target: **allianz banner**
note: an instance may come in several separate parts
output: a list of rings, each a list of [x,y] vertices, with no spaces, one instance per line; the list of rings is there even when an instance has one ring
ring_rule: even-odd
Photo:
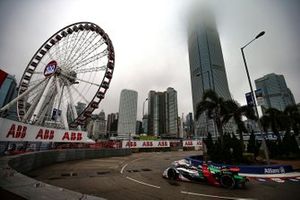
[[[87,137],[87,132],[83,131],[71,130],[58,129],[32,125],[19,122],[6,119],[0,118],[0,141],[18,141],[18,142],[22,141],[45,142],[66,142],[89,143],[93,143],[95,142]]]

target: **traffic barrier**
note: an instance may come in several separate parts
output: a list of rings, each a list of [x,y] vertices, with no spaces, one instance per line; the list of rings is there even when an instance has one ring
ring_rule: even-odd
[[[292,172],[294,171],[291,165],[253,165],[255,166],[247,165],[230,165],[215,163],[210,163],[213,165],[219,167],[239,167],[240,169],[239,173],[252,174],[280,174]],[[203,156],[192,156],[187,158],[186,159],[190,161],[193,166],[198,166],[202,164],[203,162]]]
[[[41,197],[46,200],[49,199],[90,199],[97,200],[95,199],[103,200],[103,198],[88,195],[47,184],[26,176],[22,174],[37,168],[60,162],[83,159],[91,159],[105,157],[124,156],[132,154],[130,149],[66,149],[64,150],[58,150],[34,152],[12,156],[6,156],[0,157],[0,188],[16,194],[21,197],[28,199],[40,199]]]

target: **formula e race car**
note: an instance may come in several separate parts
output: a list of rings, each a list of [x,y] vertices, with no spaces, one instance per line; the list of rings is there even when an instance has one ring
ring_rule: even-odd
[[[219,186],[230,189],[238,187],[244,188],[245,184],[248,180],[247,178],[238,174],[240,168],[236,167],[222,167],[216,166],[212,164],[207,164],[204,162],[198,166],[193,166],[190,161],[186,159],[183,159],[178,161],[174,161],[163,173],[163,177],[172,180],[177,180],[195,182],[206,182],[210,184],[215,186]]]

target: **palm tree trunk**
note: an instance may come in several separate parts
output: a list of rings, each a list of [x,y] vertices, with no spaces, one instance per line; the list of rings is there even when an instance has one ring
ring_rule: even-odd
[[[218,132],[220,138],[221,144],[222,150],[223,148],[224,141],[223,134],[223,129],[222,124],[220,118],[216,118],[215,121],[217,126]]]

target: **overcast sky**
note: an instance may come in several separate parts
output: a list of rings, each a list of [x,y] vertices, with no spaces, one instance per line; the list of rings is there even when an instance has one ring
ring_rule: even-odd
[[[141,119],[143,102],[147,97],[149,90],[164,91],[169,87],[173,87],[178,93],[178,99],[179,115],[192,112],[192,103],[186,29],[187,10],[192,4],[192,0],[97,0],[93,1],[85,0],[0,0],[0,68],[16,76],[18,82],[28,63],[36,51],[50,36],[60,29],[70,24],[81,21],[89,21],[97,24],[107,32],[113,43],[115,49],[116,61],[114,75],[109,89],[105,99],[99,107],[107,113],[118,112],[120,93],[122,89],[132,89],[138,91],[138,118]],[[252,81],[269,73],[283,74],[288,86],[294,94],[296,102],[300,102],[300,13],[300,0],[218,0],[211,3],[216,16],[226,68],[230,91],[234,99],[242,104],[246,104],[244,95],[249,89],[248,83],[241,55],[240,48],[262,30],[267,31],[265,35],[245,49],[246,56]]]

